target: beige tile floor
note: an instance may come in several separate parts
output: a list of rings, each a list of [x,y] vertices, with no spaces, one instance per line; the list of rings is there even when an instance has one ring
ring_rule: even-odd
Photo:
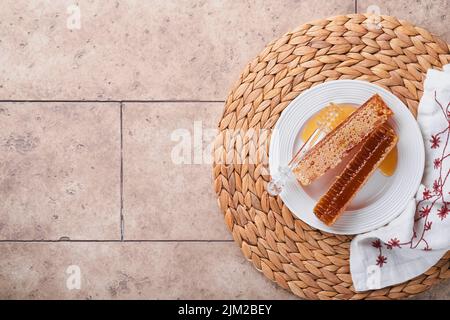
[[[362,0],[208,1],[200,0],[144,1],[76,1],[80,9],[81,27],[73,29],[73,1],[4,0],[0,14],[0,193],[3,204],[0,209],[0,298],[69,298],[86,299],[155,298],[290,299],[295,297],[271,283],[245,260],[226,229],[212,190],[210,166],[206,157],[211,134],[220,116],[227,91],[243,66],[271,40],[302,23],[315,18],[367,10],[370,5],[377,5],[382,13],[397,15],[429,29],[450,42],[448,23],[450,4],[447,0],[405,1]],[[417,298],[450,299],[450,284],[444,283]],[[67,289],[68,267],[77,265],[81,273],[81,289]],[[180,157],[181,140],[195,147],[195,151]]]

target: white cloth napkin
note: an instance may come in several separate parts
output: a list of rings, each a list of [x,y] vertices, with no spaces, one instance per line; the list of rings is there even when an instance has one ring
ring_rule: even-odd
[[[351,243],[350,258],[350,268],[355,290],[362,291],[377,289],[404,282],[425,272],[436,263],[450,248],[450,150],[450,65],[445,65],[444,71],[428,70],[424,86],[424,93],[419,105],[417,119],[423,136],[425,147],[425,169],[421,184],[415,198],[410,200],[404,212],[397,218],[386,226],[374,231],[356,236]]]

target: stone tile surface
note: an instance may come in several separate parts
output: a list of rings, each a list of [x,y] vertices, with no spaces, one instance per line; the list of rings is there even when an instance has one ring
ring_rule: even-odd
[[[148,243],[80,243],[60,242],[56,243],[0,243],[0,299],[271,299],[296,299],[296,297],[270,281],[253,267],[251,263],[245,260],[238,247],[233,242],[211,243]],[[450,282],[435,286],[432,290],[419,295],[414,299],[450,299],[449,290]],[[80,268],[80,289],[68,290],[67,283],[74,285],[73,278],[75,268]]]
[[[354,12],[354,0],[288,0],[284,1],[268,0],[225,1],[185,0],[161,1],[156,0],[142,1],[137,0],[121,1],[79,0],[49,1],[3,0],[0,15],[0,99],[112,99],[117,100],[142,99],[224,100],[229,89],[245,65],[271,41],[301,24],[313,19]],[[77,10],[73,10],[73,2],[79,5],[80,29],[76,29]]]
[[[369,11],[373,12],[369,6],[378,6],[380,10],[381,14],[392,15],[410,22],[426,29],[439,36],[450,44],[450,30],[448,27],[450,16],[450,1],[446,0],[398,0],[394,1],[386,0],[357,0],[358,5],[357,8],[359,13],[363,13]]]
[[[188,239],[192,240],[231,239],[218,206],[216,197],[213,189],[212,170],[209,147],[216,133],[216,127],[224,105],[219,103],[130,103],[123,105],[124,202],[124,228],[125,239],[151,239],[155,240]]]
[[[250,262],[246,261],[237,246],[233,242],[217,243],[116,243],[0,243],[0,299],[182,299],[291,299],[296,298],[266,278],[254,269]],[[68,290],[66,284],[71,275],[65,272],[72,265],[78,266],[81,273],[80,290]],[[76,283],[69,280],[69,284]]]
[[[447,282],[442,282],[437,284],[431,288],[431,289],[416,296],[411,298],[411,300],[450,300],[450,281],[445,281]]]
[[[163,240],[156,242],[100,242],[120,238],[120,166],[121,162],[120,107],[118,103],[0,103],[0,240],[56,240],[67,237],[73,240],[95,240],[78,242],[0,242],[0,299],[296,299],[293,295],[271,283],[246,260],[234,242],[207,242],[231,239],[217,205],[213,189],[207,146],[223,109],[223,103],[127,103],[123,105],[123,204],[125,240]],[[193,0],[156,1],[117,1],[81,0],[76,2],[80,10],[81,28],[76,29],[77,8],[72,0],[50,1],[4,0],[0,13],[0,100],[224,100],[229,89],[247,62],[261,51],[267,43],[299,25],[317,18],[354,12],[355,0],[217,1]],[[395,15],[428,29],[450,43],[450,32],[447,28],[450,4],[447,0],[357,0],[357,10],[364,13],[370,4],[379,6],[382,14]],[[450,299],[450,282],[446,281],[413,299]],[[68,290],[68,266],[79,266],[81,273],[81,290]],[[182,141],[187,143],[187,154],[183,155]],[[188,242],[176,240],[205,240]]]
[[[0,240],[57,239],[65,237],[72,239],[116,239],[120,237],[120,111],[118,104],[70,103],[0,103],[0,196],[2,203],[0,207]]]

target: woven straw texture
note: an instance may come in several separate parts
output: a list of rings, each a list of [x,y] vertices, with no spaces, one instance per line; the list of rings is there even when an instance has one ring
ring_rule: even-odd
[[[450,252],[436,265],[422,275],[405,283],[380,290],[356,293],[353,288],[349,268],[349,249],[351,237],[328,234],[312,228],[295,218],[279,197],[268,196],[265,187],[270,178],[267,167],[267,154],[270,137],[270,132],[285,107],[301,92],[325,81],[340,79],[359,79],[375,83],[391,91],[403,101],[415,116],[426,70],[439,67],[450,62],[449,45],[426,30],[391,16],[378,17],[359,14],[353,14],[324,19],[305,24],[269,44],[255,59],[248,64],[228,96],[213,151],[214,156],[213,175],[219,205],[224,214],[226,224],[246,258],[267,277],[298,296],[307,299],[394,299],[403,298],[422,292],[438,281],[450,278],[449,266]],[[250,138],[242,132],[259,131],[258,139]]]

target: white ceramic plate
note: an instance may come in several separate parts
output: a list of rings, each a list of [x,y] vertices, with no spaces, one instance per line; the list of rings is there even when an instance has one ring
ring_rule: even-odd
[[[414,196],[419,186],[424,171],[424,146],[420,130],[416,121],[405,105],[396,96],[384,89],[368,82],[355,80],[337,80],[324,83],[305,91],[289,104],[280,117],[275,126],[271,141],[269,155],[269,162],[270,172],[275,174],[280,166],[288,163],[301,144],[300,135],[302,129],[308,119],[331,102],[361,105],[370,98],[373,94],[378,93],[395,114],[390,122],[398,136],[398,161],[396,170],[393,176],[387,178],[377,170],[355,197],[347,208],[346,212],[330,227],[322,223],[313,213],[313,208],[318,200],[327,190],[333,179],[342,169],[346,161],[307,187],[303,187],[293,178],[287,182],[280,196],[289,209],[300,219],[315,228],[337,234],[356,234],[371,231],[388,223],[400,214],[406,206],[408,200]]]

